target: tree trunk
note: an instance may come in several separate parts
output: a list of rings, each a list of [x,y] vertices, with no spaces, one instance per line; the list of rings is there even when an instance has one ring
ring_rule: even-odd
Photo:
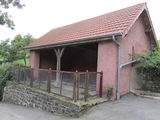
[[[26,58],[24,56],[23,61],[24,59],[25,67],[26,65]]]

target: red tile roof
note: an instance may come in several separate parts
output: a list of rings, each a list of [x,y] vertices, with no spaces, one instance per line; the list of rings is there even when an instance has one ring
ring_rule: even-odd
[[[65,26],[54,29],[50,31],[46,34],[41,37],[29,45],[27,48],[31,48],[35,47],[48,45],[57,43],[64,42],[86,38],[91,37],[104,35],[118,33],[122,32],[120,33],[126,34],[130,28],[134,23],[142,12],[146,7],[146,3],[143,3],[136,5],[126,8],[100,16],[89,19]]]

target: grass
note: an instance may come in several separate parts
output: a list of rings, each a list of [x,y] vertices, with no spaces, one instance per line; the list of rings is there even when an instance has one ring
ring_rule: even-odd
[[[23,66],[29,66],[29,59],[26,59],[26,65],[25,64],[23,59],[20,59],[13,62],[13,64],[14,64]]]
[[[20,59],[13,62],[11,64],[15,65],[27,66],[29,66],[29,59],[27,57],[26,61],[26,65],[25,64],[23,59]],[[0,57],[0,61],[3,61],[2,57],[1,59]]]

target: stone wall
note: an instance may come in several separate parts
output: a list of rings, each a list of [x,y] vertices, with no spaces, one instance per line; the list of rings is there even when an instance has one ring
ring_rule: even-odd
[[[150,77],[145,77],[144,73],[142,73],[142,72],[138,70],[141,64],[136,64],[136,65],[132,67],[132,76],[131,85],[130,83],[131,88],[129,89],[134,90],[140,90],[154,92],[160,93],[160,77],[158,76],[154,77],[154,78],[148,75]]]
[[[153,92],[159,92],[160,94],[160,79],[156,79],[152,80],[148,81],[150,80],[146,81],[148,80],[142,80],[142,88],[140,89]]]
[[[22,105],[24,106],[38,108],[52,113],[61,114],[68,116],[75,117],[79,117],[85,109],[82,109],[85,107],[80,107],[80,106],[74,103],[74,102],[62,97],[54,95],[53,94],[38,90],[34,88],[30,88],[20,84],[13,82],[9,81],[11,82],[7,82],[7,84],[4,90],[3,99],[3,101],[16,104]]]

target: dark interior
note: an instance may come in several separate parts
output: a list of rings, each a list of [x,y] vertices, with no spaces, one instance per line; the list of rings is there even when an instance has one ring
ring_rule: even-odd
[[[54,49],[43,49],[45,50],[41,50],[40,53],[40,68],[45,69],[49,69],[50,68],[54,70],[56,69],[56,55],[54,51]]]
[[[89,44],[85,44],[76,46],[72,46],[66,47],[62,56],[61,61],[61,70],[66,71],[77,71],[75,70],[81,71],[85,71],[87,70],[91,72],[92,71],[97,71],[97,59],[98,43],[91,43]],[[56,68],[56,55],[53,48],[52,49],[48,49],[40,51],[40,68],[47,69],[51,68],[55,70]]]
[[[85,70],[92,71],[97,71],[97,53],[98,45],[97,43],[94,43],[90,44],[85,44],[77,46],[67,47],[65,50],[61,60],[62,60],[62,64],[61,69],[65,71],[77,71],[75,70],[82,71],[87,71]]]

